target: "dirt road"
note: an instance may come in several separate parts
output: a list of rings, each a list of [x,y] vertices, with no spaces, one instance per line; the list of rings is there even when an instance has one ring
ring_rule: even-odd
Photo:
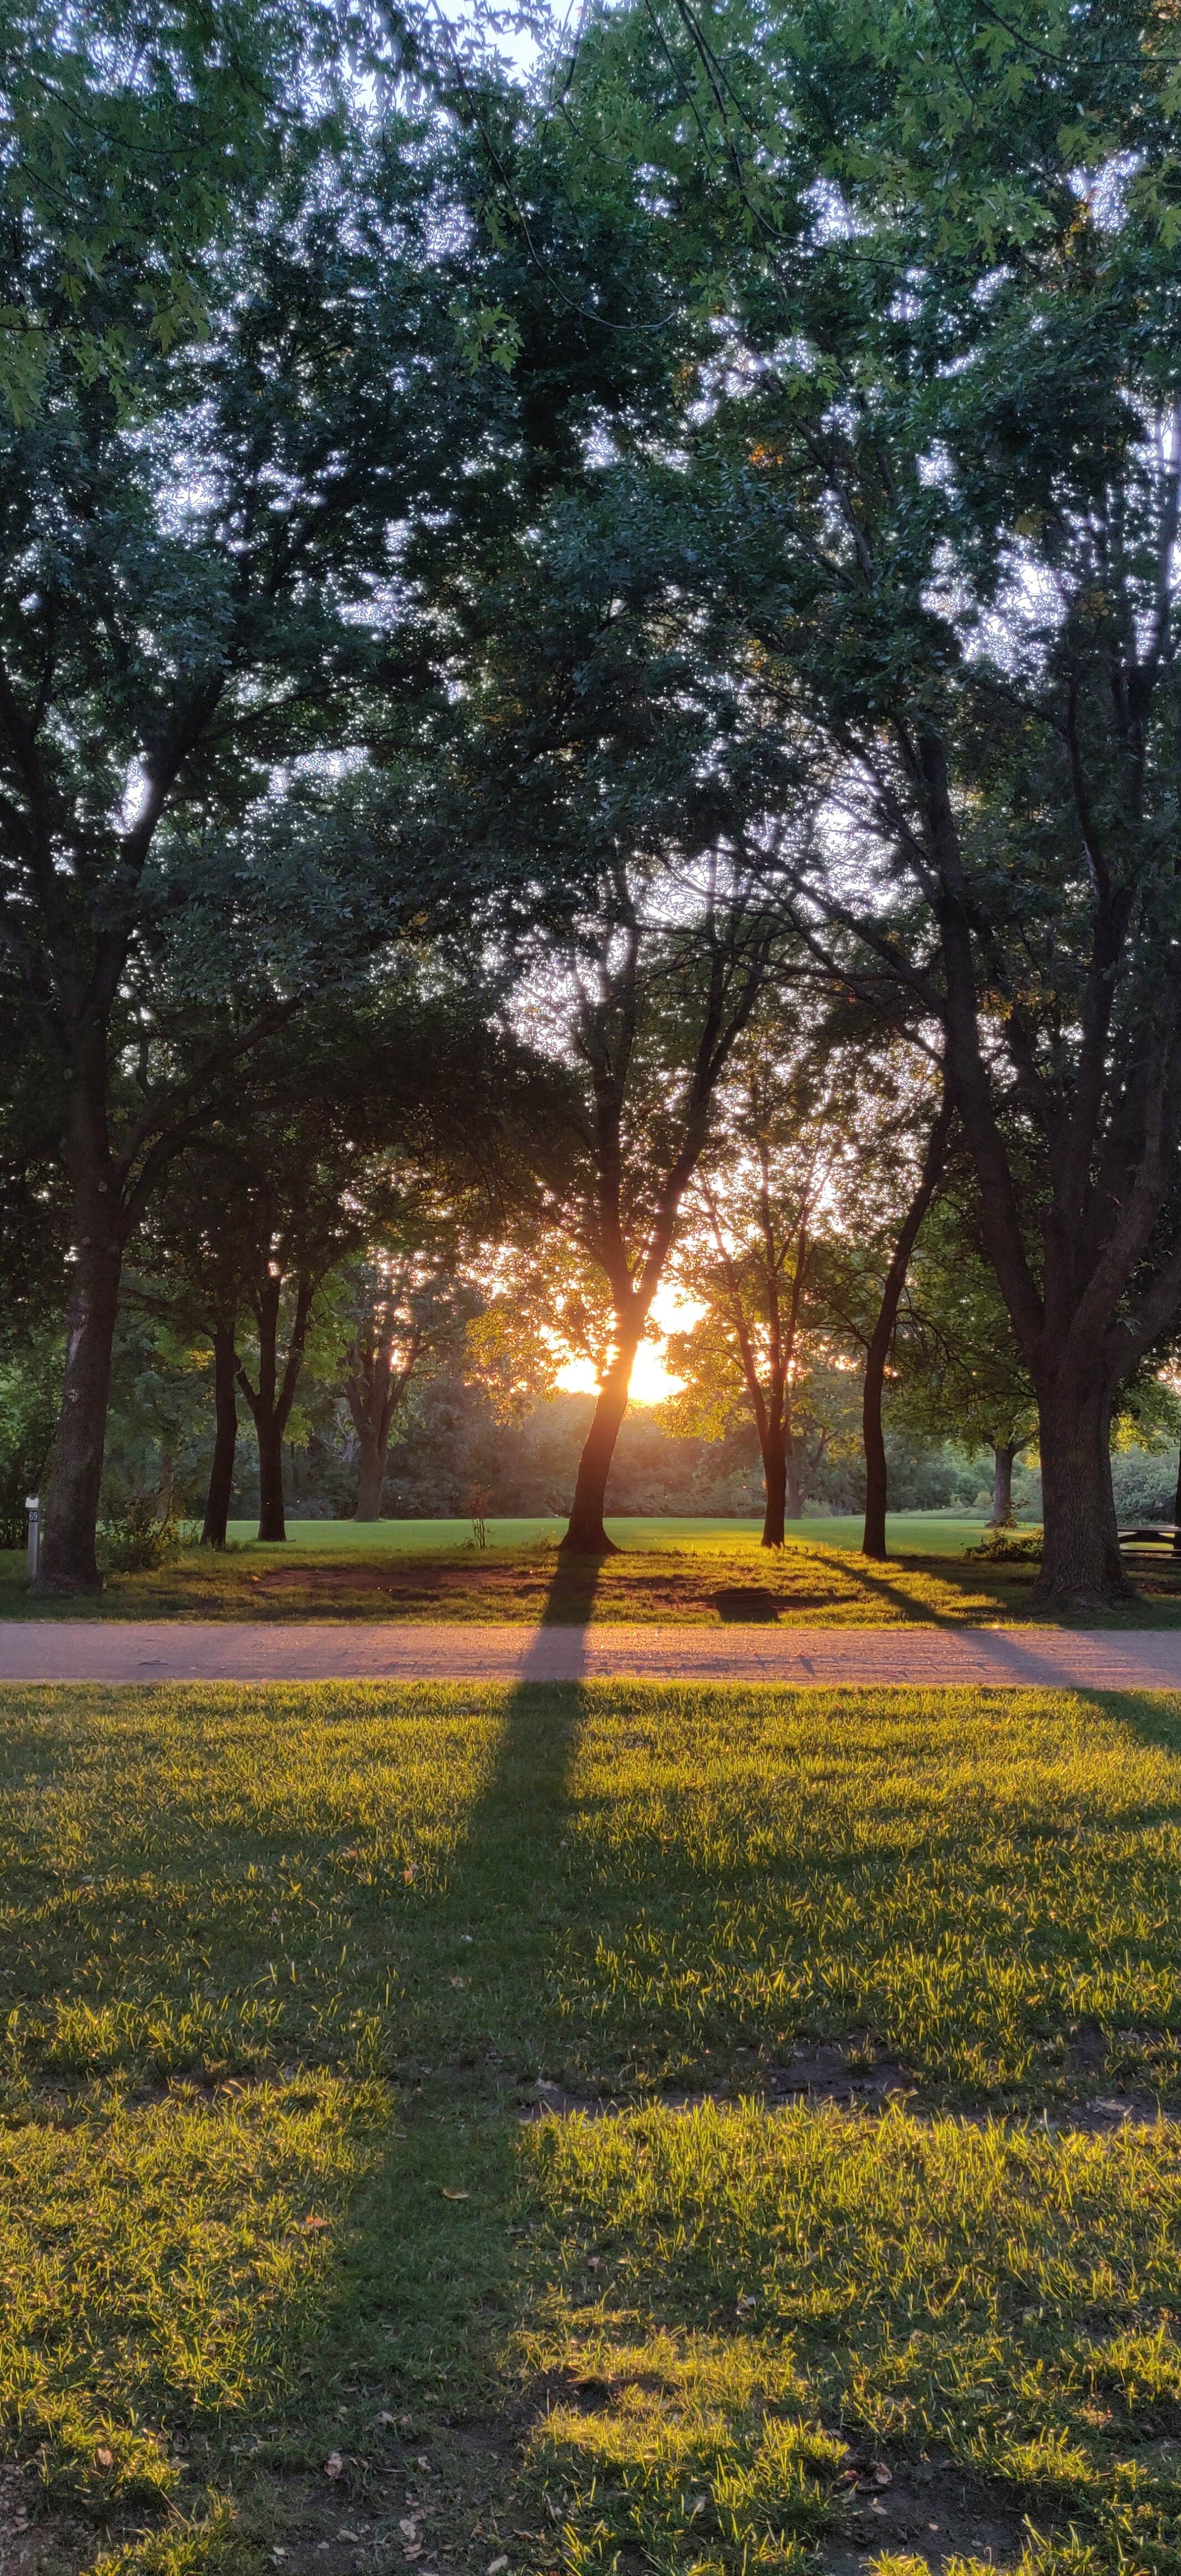
[[[795,1686],[884,1685],[914,1687],[982,1685],[1181,1690],[1181,1631],[1069,1631],[1052,1628],[729,1628],[603,1625],[598,1628],[334,1623],[90,1622],[0,1621],[0,1682],[99,1682],[115,1684],[181,1681],[280,1682],[350,1680],[501,1682],[626,1678],[723,1682],[779,1682]]]

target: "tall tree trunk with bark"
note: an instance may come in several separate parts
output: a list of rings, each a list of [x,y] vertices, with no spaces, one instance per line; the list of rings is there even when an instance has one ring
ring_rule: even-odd
[[[1081,1382],[1066,1380],[1038,1390],[1043,1506],[1043,1569],[1036,1595],[1085,1613],[1109,1600],[1135,1595],[1119,1546],[1111,1473],[1110,1434],[1115,1389],[1092,1369]]]
[[[1018,1443],[994,1444],[994,1467],[992,1508],[989,1526],[994,1529],[1006,1529],[1014,1525],[1012,1494],[1013,1469],[1018,1450]]]
[[[101,1589],[96,1540],[126,1220],[108,1150],[104,1110],[94,1107],[94,1082],[87,1091],[80,1087],[72,1104],[67,1147],[75,1253],[67,1320],[65,1368],[60,1411],[49,1471],[49,1492],[44,1516],[39,1588],[47,1591],[96,1592]]]
[[[78,1245],[67,1318],[65,1371],[61,1411],[50,1464],[39,1587],[45,1591],[96,1592],[101,1589],[96,1540],[122,1258],[121,1244],[92,1237]]]
[[[887,1561],[886,1527],[888,1476],[882,1418],[884,1376],[911,1254],[942,1171],[951,1119],[951,1106],[945,1098],[931,1128],[919,1184],[907,1210],[885,1280],[878,1316],[868,1346],[863,1387],[862,1423],[866,1473],[866,1496],[862,1554],[880,1562]]]
[[[785,1537],[785,1519],[790,1512],[789,1493],[789,1471],[782,1426],[777,1437],[768,1424],[766,1437],[761,1439],[765,1494],[764,1524],[760,1543],[764,1548],[782,1549]]]
[[[223,1548],[226,1543],[235,1465],[238,1422],[236,1398],[238,1366],[234,1325],[218,1324],[212,1330],[214,1365],[215,1437],[200,1544]]]
[[[372,1524],[380,1521],[386,1459],[388,1451],[388,1433],[383,1441],[380,1435],[365,1428],[358,1430],[358,1494],[353,1518],[356,1523]]]
[[[283,1468],[283,1441],[302,1366],[316,1280],[302,1276],[297,1279],[294,1310],[282,1372],[279,1367],[278,1345],[283,1279],[269,1273],[256,1292],[254,1302],[259,1352],[259,1384],[254,1388],[240,1362],[236,1381],[251,1411],[257,1436],[260,1482],[259,1541],[280,1543],[286,1540]]]
[[[286,1540],[282,1429],[273,1416],[256,1420],[260,1497],[258,1536],[259,1542],[282,1543]]]
[[[607,1489],[618,1435],[626,1412],[629,1383],[640,1339],[640,1331],[620,1338],[603,1378],[579,1463],[568,1527],[561,1543],[562,1550],[573,1555],[600,1556],[618,1552],[605,1530],[604,1518]]]

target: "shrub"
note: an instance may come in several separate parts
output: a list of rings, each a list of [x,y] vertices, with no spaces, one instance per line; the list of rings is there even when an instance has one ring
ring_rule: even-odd
[[[1043,1534],[1041,1529],[1022,1531],[1000,1529],[989,1532],[980,1544],[967,1551],[968,1557],[994,1562],[1040,1562],[1043,1554]]]
[[[99,1536],[99,1561],[104,1573],[126,1573],[155,1570],[178,1544],[178,1526],[174,1516],[161,1517],[156,1498],[146,1494],[126,1496],[108,1508]]]

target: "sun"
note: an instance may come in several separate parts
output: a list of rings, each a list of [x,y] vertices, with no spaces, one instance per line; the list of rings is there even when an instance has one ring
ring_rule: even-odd
[[[688,1301],[672,1286],[659,1291],[652,1312],[661,1330],[659,1340],[642,1342],[633,1367],[629,1389],[629,1401],[651,1407],[660,1406],[681,1390],[685,1380],[671,1373],[666,1365],[667,1337],[672,1329],[687,1329],[704,1310],[694,1302]],[[563,1391],[596,1394],[599,1382],[593,1362],[585,1358],[572,1358],[559,1369],[556,1382]]]

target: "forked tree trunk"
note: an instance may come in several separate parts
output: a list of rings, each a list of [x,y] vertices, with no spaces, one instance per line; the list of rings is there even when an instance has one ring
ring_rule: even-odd
[[[1110,1427],[1113,1392],[1095,1378],[1081,1385],[1066,1378],[1039,1393],[1039,1439],[1041,1456],[1044,1530],[1042,1572],[1034,1595],[1038,1600],[1079,1614],[1100,1609],[1121,1598],[1135,1597],[1119,1547],[1110,1465]]]
[[[254,1298],[259,1348],[259,1385],[253,1388],[240,1362],[237,1369],[237,1384],[249,1406],[257,1435],[260,1485],[259,1541],[282,1542],[286,1541],[283,1463],[283,1442],[302,1366],[316,1280],[302,1277],[297,1280],[295,1306],[282,1373],[278,1363],[278,1333],[283,1284],[280,1276],[269,1274]]]
[[[602,1382],[580,1461],[568,1527],[561,1543],[562,1553],[593,1557],[618,1552],[605,1531],[604,1517],[606,1494],[617,1439],[626,1412],[629,1385],[639,1340],[639,1334],[619,1346]]]
[[[994,1529],[1004,1529],[1013,1526],[1012,1480],[1014,1463],[1017,1453],[1017,1444],[994,1445],[994,1465],[992,1511],[989,1526]]]
[[[235,1464],[238,1423],[236,1396],[237,1363],[234,1328],[218,1325],[213,1332],[215,1416],[215,1439],[200,1543],[222,1548],[226,1543]]]
[[[123,1248],[95,1192],[82,1194],[81,1222],[68,1311],[65,1368],[61,1406],[50,1466],[38,1589],[63,1593],[96,1592],[101,1589],[96,1540]]]
[[[346,1397],[358,1444],[358,1496],[353,1518],[361,1524],[380,1520],[384,1478],[393,1423],[407,1390],[423,1344],[416,1334],[405,1351],[403,1366],[394,1369],[389,1345],[365,1348],[359,1341],[354,1347],[353,1364],[346,1385]]]

